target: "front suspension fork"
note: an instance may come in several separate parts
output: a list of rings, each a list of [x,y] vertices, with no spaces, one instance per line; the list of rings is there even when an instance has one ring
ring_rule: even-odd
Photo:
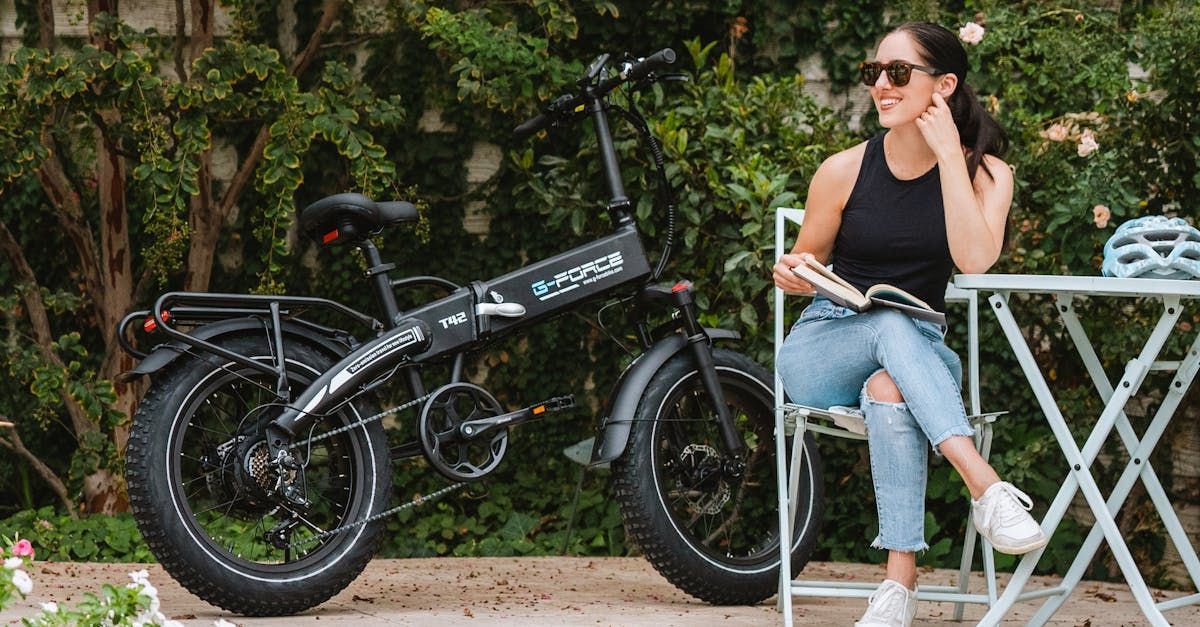
[[[734,468],[745,462],[746,446],[737,429],[720,385],[712,353],[712,343],[697,319],[690,281],[681,281],[669,288],[662,286],[649,286],[643,290],[642,297],[649,302],[668,302],[676,308],[697,366],[704,388],[715,409],[721,436],[734,461]]]

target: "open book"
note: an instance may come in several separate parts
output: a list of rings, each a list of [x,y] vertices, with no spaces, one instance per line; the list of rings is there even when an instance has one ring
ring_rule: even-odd
[[[821,263],[809,257],[805,257],[805,262],[792,268],[792,273],[813,285],[817,292],[835,303],[858,312],[866,311],[876,305],[895,308],[913,317],[942,325],[946,324],[945,315],[932,309],[926,302],[899,288],[885,284],[878,284],[870,287],[865,294],[835,274]]]

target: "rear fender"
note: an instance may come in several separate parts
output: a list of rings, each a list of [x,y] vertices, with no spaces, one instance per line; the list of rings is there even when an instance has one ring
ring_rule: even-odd
[[[591,460],[593,466],[610,462],[622,455],[628,443],[636,410],[651,379],[668,360],[688,347],[687,338],[678,333],[673,333],[657,342],[631,364],[621,376],[613,394],[610,412],[600,427],[599,446],[595,448]],[[739,333],[721,329],[705,328],[705,332],[712,341],[741,339]]]
[[[181,342],[172,341],[156,347],[131,370],[118,375],[117,381],[125,382],[160,371],[184,353],[202,354],[202,352]],[[223,320],[206,324],[191,331],[189,335],[196,338],[210,341],[215,338],[255,331],[265,333],[269,326],[264,320],[248,317]],[[302,339],[310,342],[336,359],[340,359],[350,352],[351,347],[345,343],[301,325],[285,321],[281,330],[285,339]]]

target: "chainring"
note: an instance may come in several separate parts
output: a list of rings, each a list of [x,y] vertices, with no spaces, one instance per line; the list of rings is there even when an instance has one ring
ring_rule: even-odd
[[[438,472],[452,481],[467,482],[479,480],[494,470],[502,460],[507,449],[508,429],[503,427],[496,428],[495,435],[468,439],[460,431],[461,425],[468,421],[497,416],[503,413],[502,405],[482,387],[468,383],[453,383],[441,387],[431,394],[422,409],[418,422],[419,439],[425,457]]]

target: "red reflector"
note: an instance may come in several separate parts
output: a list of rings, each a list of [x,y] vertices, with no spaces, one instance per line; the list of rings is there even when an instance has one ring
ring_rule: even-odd
[[[673,286],[672,291],[674,293],[681,292],[690,289],[691,285],[690,281],[681,281]]]
[[[339,237],[339,231],[335,229],[335,230],[327,233],[322,237],[323,244],[328,244],[335,240]]]
[[[157,323],[153,315],[150,315],[143,324],[143,329],[148,333],[155,331],[157,328]],[[163,310],[162,315],[164,321],[170,321],[171,317],[169,310]]]

